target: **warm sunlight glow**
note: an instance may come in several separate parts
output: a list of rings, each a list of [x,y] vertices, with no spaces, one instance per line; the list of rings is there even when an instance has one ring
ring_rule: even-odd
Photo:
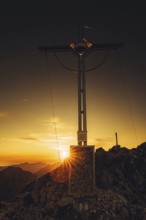
[[[60,153],[60,159],[63,160],[64,160],[69,157],[69,152],[66,150],[62,150]]]

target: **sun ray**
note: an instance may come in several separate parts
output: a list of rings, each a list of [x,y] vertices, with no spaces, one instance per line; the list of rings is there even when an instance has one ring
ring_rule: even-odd
[[[68,158],[69,158],[70,154],[69,156],[69,151],[65,150],[61,150],[60,153],[60,157],[62,161],[63,161]]]

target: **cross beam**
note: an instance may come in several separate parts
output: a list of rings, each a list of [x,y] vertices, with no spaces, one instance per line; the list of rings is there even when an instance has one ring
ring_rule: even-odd
[[[71,46],[72,44],[68,45],[66,45],[62,46],[64,45],[50,46],[40,46],[37,48],[41,51],[54,52],[73,52],[73,48]],[[118,50],[116,49],[121,48],[125,45],[122,43],[103,43],[99,44],[92,44],[92,45],[89,51],[98,50]]]
[[[85,65],[85,57],[87,57],[89,53],[93,51],[102,50],[116,50],[121,48],[125,45],[122,43],[108,43],[94,44],[84,37],[84,27],[80,24],[79,31],[79,35],[77,40],[73,42],[72,42],[68,45],[47,46],[39,46],[38,49],[42,51],[49,52],[72,52],[78,59],[78,130],[77,134],[78,146],[87,146],[87,129],[86,108],[86,92]]]

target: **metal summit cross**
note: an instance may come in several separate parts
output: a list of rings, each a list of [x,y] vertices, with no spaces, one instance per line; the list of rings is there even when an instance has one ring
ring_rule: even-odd
[[[70,157],[72,161],[70,170],[69,179],[69,194],[77,198],[80,197],[89,196],[89,197],[95,194],[95,171],[94,150],[94,146],[87,145],[87,130],[86,107],[86,86],[85,71],[86,73],[85,66],[85,59],[88,55],[94,51],[101,50],[115,50],[123,47],[123,43],[108,43],[94,44],[87,39],[84,35],[84,27],[80,22],[78,38],[74,41],[69,43],[69,45],[47,46],[39,46],[39,50],[47,52],[71,52],[77,57],[78,61],[78,127],[77,136],[78,146],[70,146]]]
[[[93,51],[98,50],[114,50],[123,47],[123,43],[108,43],[94,44],[84,37],[84,28],[81,23],[79,29],[79,34],[78,39],[68,45],[47,46],[39,46],[39,50],[47,52],[71,52],[75,54],[76,57],[77,55],[78,61],[78,133],[77,137],[78,145],[81,146],[87,146],[87,129],[86,108],[86,88],[85,71],[86,73],[85,66],[85,59],[88,55],[90,53]]]

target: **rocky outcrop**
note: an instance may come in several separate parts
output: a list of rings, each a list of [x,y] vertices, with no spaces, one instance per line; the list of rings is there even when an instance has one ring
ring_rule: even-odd
[[[34,181],[27,185],[17,199],[12,203],[7,205],[3,205],[0,212],[0,220],[67,220],[86,220],[84,219],[93,220],[146,220],[146,145],[145,143],[131,150],[117,146],[114,147],[107,152],[102,149],[98,149],[95,154],[96,162],[96,191],[93,198],[74,198],[68,195],[68,169],[67,162],[54,171]]]
[[[125,148],[119,147],[121,146],[116,146],[111,149],[107,152],[99,150],[96,151],[96,186],[101,188],[104,189],[112,189],[118,192],[123,195],[129,201],[133,203],[139,203],[146,204],[146,148],[146,143],[144,143],[136,148],[136,149],[129,150]]]
[[[23,171],[23,170],[17,167],[7,167],[7,168],[1,171],[0,174],[0,202],[1,200],[6,201],[10,201],[16,197],[28,182],[32,181],[34,179],[34,175],[31,173],[27,171]]]
[[[112,220],[122,219],[127,220],[129,219],[128,203],[126,199],[121,195],[111,190],[97,189],[94,198],[94,209],[77,210],[74,206],[74,202],[80,203],[80,199],[76,199],[75,202],[73,197],[68,196],[68,186],[66,182],[62,183],[56,183],[49,174],[42,178],[37,180],[29,185],[25,190],[13,204],[9,204],[1,214],[0,220],[27,220],[25,219],[31,220],[35,219],[36,220],[63,220],[76,219],[81,220],[85,219]],[[83,202],[87,198],[82,198]]]

